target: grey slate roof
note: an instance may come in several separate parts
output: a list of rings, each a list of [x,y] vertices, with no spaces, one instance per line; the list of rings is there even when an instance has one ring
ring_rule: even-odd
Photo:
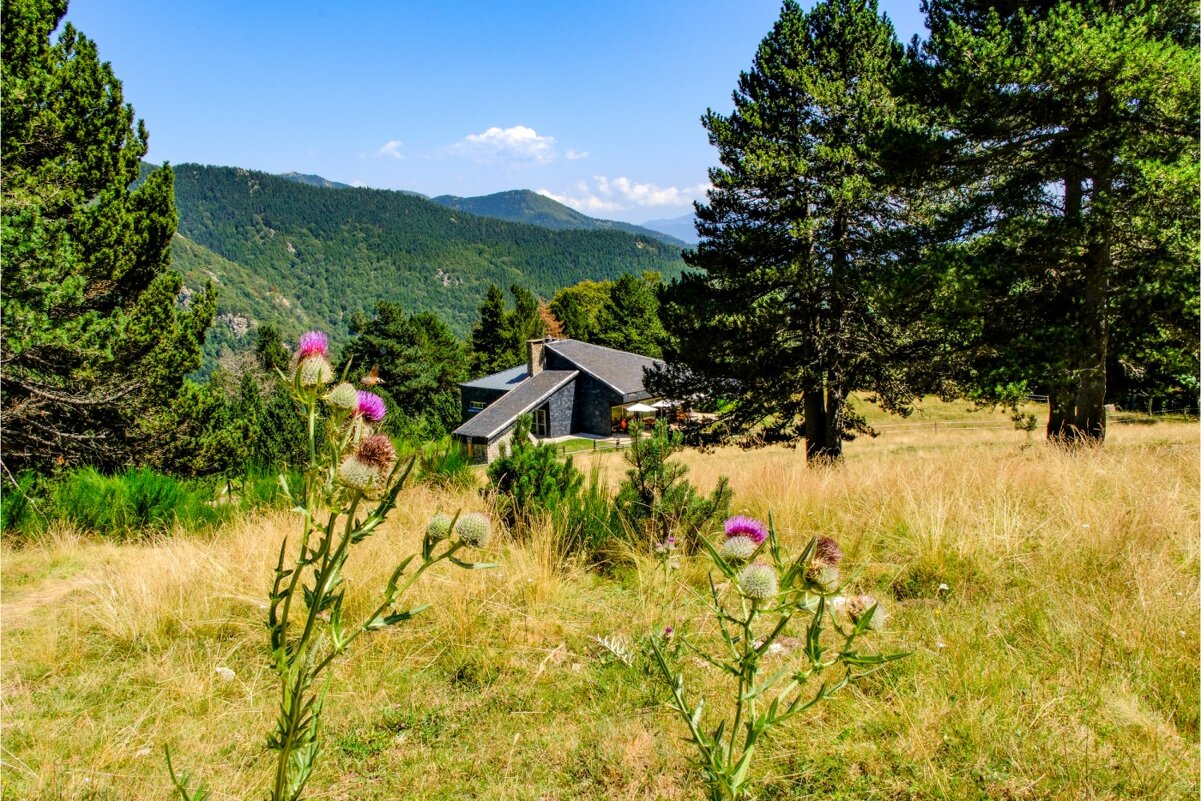
[[[527,377],[528,366],[524,363],[515,367],[468,382],[462,382],[459,386],[507,391],[514,388]]]
[[[656,359],[575,340],[568,339],[547,342],[545,347],[569,361],[581,370],[588,373],[624,395],[644,393],[644,369],[665,363]]]
[[[527,379],[478,413],[452,433],[466,437],[481,437],[490,439],[501,433],[520,415],[530,411],[576,377],[580,372],[573,370],[544,370]]]

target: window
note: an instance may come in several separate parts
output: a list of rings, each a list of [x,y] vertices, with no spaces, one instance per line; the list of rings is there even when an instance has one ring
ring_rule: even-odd
[[[543,437],[547,436],[549,432],[548,417],[548,410],[545,405],[534,412],[533,430],[532,433],[537,437]]]
[[[474,414],[486,408],[487,404],[485,401],[469,401],[467,409],[468,414]]]

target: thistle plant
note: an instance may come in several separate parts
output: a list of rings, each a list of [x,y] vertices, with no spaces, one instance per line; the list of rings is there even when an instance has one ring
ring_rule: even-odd
[[[295,801],[301,797],[321,753],[322,714],[332,678],[331,666],[362,635],[401,623],[428,609],[428,604],[403,609],[400,599],[425,571],[444,560],[467,570],[493,566],[460,559],[463,549],[485,546],[491,531],[489,519],[480,513],[436,516],[428,525],[419,550],[398,561],[371,612],[352,621],[345,610],[346,586],[342,572],[354,547],[375,533],[393,509],[414,461],[401,468],[389,437],[373,429],[387,413],[382,398],[343,381],[327,389],[334,377],[324,333],[311,332],[303,336],[290,379],[294,401],[307,421],[309,460],[302,487],[292,488],[281,475],[280,484],[302,521],[297,553],[290,562],[288,537],[281,543],[269,599],[268,624],[272,665],[280,690],[277,721],[266,743],[275,754],[270,801]],[[190,790],[188,780],[171,772],[177,788],[185,801],[199,801],[208,797],[207,789]]]
[[[716,545],[703,537],[699,539],[714,567],[709,576],[710,601],[719,632],[720,653],[712,654],[670,629],[649,638],[654,663],[672,691],[672,705],[685,720],[709,801],[737,801],[748,796],[753,756],[760,741],[773,727],[803,713],[855,680],[906,654],[865,654],[858,651],[857,640],[881,626],[885,614],[871,596],[844,597],[838,594],[841,551],[832,538],[814,537],[794,560],[788,561],[780,546],[774,527],[741,515],[726,521],[724,540]],[[688,652],[726,674],[732,693],[732,722],[727,715],[714,726],[705,720],[705,698],[690,700],[686,694],[682,657]],[[779,646],[779,640],[792,626],[800,635],[793,651]],[[768,655],[782,652],[782,664],[768,675],[764,667]]]

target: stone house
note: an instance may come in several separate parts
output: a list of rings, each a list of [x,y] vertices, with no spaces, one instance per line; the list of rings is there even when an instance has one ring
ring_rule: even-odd
[[[500,444],[509,440],[518,418],[524,414],[532,414],[532,435],[538,439],[577,435],[608,436],[619,429],[626,405],[650,399],[652,394],[644,388],[644,374],[647,369],[664,363],[656,359],[575,340],[547,338],[527,341],[527,363],[478,379],[460,384],[463,422],[453,433],[454,438],[465,444],[470,458],[477,463],[488,463],[499,455]]]

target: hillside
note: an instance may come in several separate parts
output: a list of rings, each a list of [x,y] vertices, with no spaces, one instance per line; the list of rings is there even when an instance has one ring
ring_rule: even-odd
[[[465,197],[445,195],[432,198],[434,203],[478,215],[515,222],[520,222],[556,230],[610,230],[623,231],[639,236],[656,238],[676,248],[683,248],[686,242],[663,232],[623,222],[589,217],[548,197],[529,190],[511,190],[485,196]]]
[[[553,230],[473,215],[407,193],[355,188],[333,191],[295,179],[236,168],[184,164],[173,167],[179,220],[175,262],[193,291],[214,275],[221,294],[218,308],[229,334],[214,332],[214,342],[237,343],[235,332],[266,322],[279,325],[286,334],[320,325],[338,337],[345,336],[351,313],[371,310],[379,300],[401,301],[409,311],[437,311],[459,335],[467,334],[488,284],[522,284],[543,297],[584,278],[612,279],[625,272],[659,271],[671,278],[683,268],[678,249],[650,236],[614,230]]]

